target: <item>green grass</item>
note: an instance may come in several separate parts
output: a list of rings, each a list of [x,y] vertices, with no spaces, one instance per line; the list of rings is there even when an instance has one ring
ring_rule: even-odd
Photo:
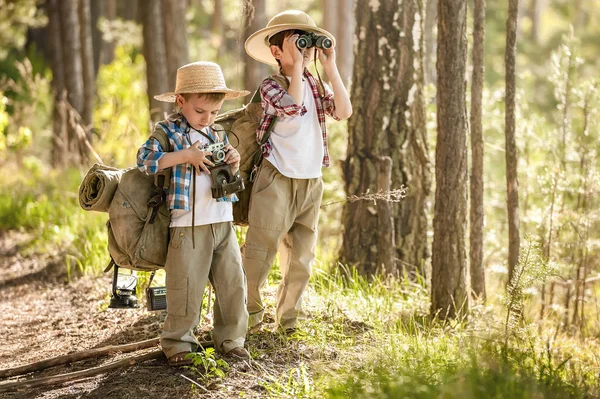
[[[64,258],[68,272],[76,270],[80,273],[99,274],[108,263],[109,258],[106,249],[107,236],[105,226],[107,215],[98,213],[83,211],[79,206],[77,197],[78,187],[83,175],[78,169],[71,169],[58,172],[53,170],[19,171],[8,168],[3,168],[0,178],[0,231],[19,230],[27,232],[32,238],[27,247],[22,250],[24,254],[42,253],[61,254]]]

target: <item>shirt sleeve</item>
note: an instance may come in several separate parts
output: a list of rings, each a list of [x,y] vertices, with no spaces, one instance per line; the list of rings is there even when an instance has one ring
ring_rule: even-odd
[[[262,100],[262,106],[265,112],[265,113],[278,116],[303,116],[307,111],[304,105],[298,105],[285,89],[282,88],[277,82],[272,79],[265,79],[262,83],[260,89]]]
[[[137,156],[137,166],[140,171],[148,175],[152,175],[159,172],[159,161],[166,153],[161,146],[159,141],[153,137],[151,137],[138,149]],[[154,129],[162,129],[158,123]]]
[[[335,113],[336,109],[334,100],[334,96],[333,92],[327,84],[327,83],[323,82],[324,90],[325,92],[322,98],[323,109],[324,109],[326,115],[330,116],[334,119],[339,121],[340,119]]]

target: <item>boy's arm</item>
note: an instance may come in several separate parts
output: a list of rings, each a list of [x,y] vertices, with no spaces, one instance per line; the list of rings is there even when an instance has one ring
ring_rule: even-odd
[[[319,59],[330,81],[333,92],[333,98],[329,99],[327,93],[324,100],[325,104],[329,100],[333,100],[333,111],[332,116],[334,116],[338,119],[348,119],[352,114],[352,107],[348,93],[343,83],[336,64],[335,61],[335,51],[333,47],[329,49],[318,49]],[[327,104],[326,104],[324,109],[328,109]]]

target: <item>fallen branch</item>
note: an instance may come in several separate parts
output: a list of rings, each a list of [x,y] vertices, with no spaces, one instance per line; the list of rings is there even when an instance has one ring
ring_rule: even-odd
[[[50,385],[87,378],[115,369],[125,366],[132,365],[164,356],[162,350],[157,350],[141,355],[125,358],[118,361],[101,366],[80,371],[24,381],[20,381],[3,384],[0,384],[0,393],[7,392],[14,390],[17,391],[44,385]]]
[[[116,353],[125,353],[152,347],[158,344],[160,338],[155,338],[147,340],[123,345],[110,346],[102,347],[60,356],[29,364],[9,369],[0,370],[0,378],[5,378],[29,373],[46,369],[52,367],[66,364],[87,359],[99,357]]]
[[[324,208],[328,206],[342,203],[347,202],[354,202],[362,200],[371,201],[376,205],[376,201],[393,202],[401,202],[402,199],[406,197],[408,190],[406,186],[402,185],[399,189],[385,190],[381,190],[372,194],[369,189],[364,193],[359,196],[355,195],[350,196],[342,200],[338,201],[330,201],[321,205],[320,208]]]

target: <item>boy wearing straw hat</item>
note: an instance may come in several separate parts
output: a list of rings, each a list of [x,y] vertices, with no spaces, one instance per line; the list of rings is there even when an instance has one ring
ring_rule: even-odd
[[[302,296],[307,286],[315,256],[318,218],[323,189],[321,167],[329,167],[325,115],[338,120],[350,117],[352,110],[349,97],[340,77],[335,61],[335,38],[327,31],[318,27],[309,15],[301,11],[289,10],[278,14],[270,20],[266,27],[252,34],[245,43],[246,52],[256,60],[271,65],[276,65],[289,84],[287,91],[273,79],[265,78],[260,87],[264,113],[257,132],[259,144],[265,133],[270,132],[269,140],[262,147],[264,158],[254,183],[249,212],[249,223],[244,251],[244,266],[247,278],[249,323],[252,332],[262,324],[264,309],[260,291],[266,280],[271,266],[281,244],[280,266],[282,278],[278,288],[275,320],[279,329],[287,333],[295,331],[298,320],[306,318],[302,308]],[[331,82],[332,90],[317,79],[305,68],[317,56]]]
[[[224,101],[250,94],[246,91],[238,91],[227,88],[221,69],[217,64],[209,62],[195,62],[178,68],[175,91],[155,96],[157,100],[176,103],[180,111],[155,125],[155,129],[162,129],[169,139],[173,152],[167,152],[153,136],[138,149],[137,163],[140,170],[150,175],[171,167],[171,179],[166,202],[171,212],[170,239],[166,262],[167,314],[160,340],[162,348],[170,365],[177,366],[191,364],[190,354],[200,346],[193,332],[199,321],[204,290],[209,278],[215,290],[213,341],[216,349],[221,353],[240,358],[250,358],[244,347],[248,316],[246,308],[246,286],[239,248],[233,227],[232,198],[212,199],[209,167],[214,165],[207,157],[212,153],[203,150],[204,146],[220,139],[212,125]],[[225,160],[237,174],[240,158],[239,153],[227,142]]]

